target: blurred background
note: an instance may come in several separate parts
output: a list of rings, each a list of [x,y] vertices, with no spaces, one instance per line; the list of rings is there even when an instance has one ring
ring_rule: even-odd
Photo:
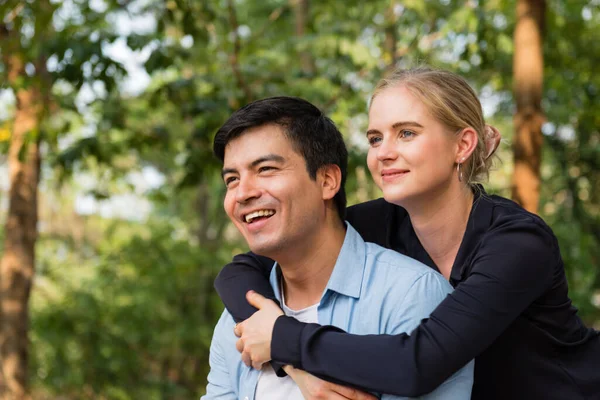
[[[252,100],[279,94],[302,96],[322,108],[344,132],[351,154],[347,190],[351,204],[379,197],[365,166],[367,103],[375,83],[394,66],[411,66],[422,62],[454,71],[467,78],[480,96],[487,121],[500,129],[504,138],[487,190],[515,199],[547,220],[558,238],[568,273],[571,297],[588,324],[598,326],[600,315],[600,0],[437,0],[371,1],[247,0],[4,0],[0,4],[0,244],[0,398],[26,398],[28,390],[34,399],[196,399],[204,393],[212,329],[223,308],[212,287],[215,274],[234,255],[247,249],[221,208],[224,188],[211,147],[214,132],[234,110]]]

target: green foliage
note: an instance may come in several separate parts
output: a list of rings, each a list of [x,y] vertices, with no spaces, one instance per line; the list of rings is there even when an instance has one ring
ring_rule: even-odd
[[[594,40],[600,20],[600,6],[584,2],[576,2],[566,7],[560,2],[550,2],[547,24],[547,44],[545,74],[546,80],[544,105],[547,111],[548,123],[545,127],[547,150],[544,156],[544,166],[546,171],[545,184],[542,188],[542,214],[554,229],[562,248],[569,280],[571,297],[590,323],[600,318],[600,309],[593,304],[591,294],[600,287],[600,178],[600,121],[598,111],[600,104],[600,77],[593,73],[594,60],[600,59],[600,45]],[[568,32],[567,36],[559,32]]]
[[[152,398],[193,398],[203,390],[207,373],[207,355],[214,326],[222,308],[213,292],[212,282],[219,267],[232,257],[223,245],[216,254],[184,237],[177,237],[177,227],[164,221],[149,222],[143,225],[116,221],[111,223],[94,223],[100,241],[86,244],[88,256],[58,260],[56,254],[65,253],[65,242],[44,239],[43,268],[38,278],[42,283],[34,294],[32,334],[32,373],[50,393],[71,394],[75,399],[82,390],[92,397],[129,399]],[[76,262],[77,268],[68,266]]]

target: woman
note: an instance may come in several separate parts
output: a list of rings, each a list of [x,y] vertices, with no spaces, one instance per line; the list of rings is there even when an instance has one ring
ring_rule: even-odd
[[[372,176],[383,192],[385,198],[349,207],[347,219],[366,239],[417,259],[443,274],[456,289],[411,334],[359,336],[347,334],[334,327],[304,324],[283,315],[271,301],[253,299],[262,309],[240,325],[241,340],[238,345],[246,362],[251,358],[255,367],[271,359],[319,376],[365,389],[404,396],[419,396],[432,390],[471,359],[475,358],[474,399],[600,399],[600,337],[598,332],[585,327],[567,295],[567,283],[557,242],[550,228],[539,218],[509,200],[486,194],[482,187],[472,183],[488,173],[489,161],[484,139],[487,130],[478,98],[463,78],[452,73],[425,68],[399,70],[379,83],[372,98],[367,136],[370,146],[367,162]],[[273,262],[251,255],[242,255],[224,268],[215,285],[229,311],[240,320],[250,317],[251,311],[244,301],[245,290],[253,289],[269,297],[274,296],[266,280]]]

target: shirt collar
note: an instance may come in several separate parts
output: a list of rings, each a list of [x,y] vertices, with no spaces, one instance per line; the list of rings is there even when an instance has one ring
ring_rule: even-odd
[[[340,294],[355,298],[360,298],[361,290],[365,267],[366,245],[363,239],[353,227],[346,221],[346,235],[335,265],[325,290],[322,297],[330,290]],[[281,302],[281,294],[278,282],[282,278],[279,266],[276,262],[270,274],[270,283],[274,291],[276,298]]]

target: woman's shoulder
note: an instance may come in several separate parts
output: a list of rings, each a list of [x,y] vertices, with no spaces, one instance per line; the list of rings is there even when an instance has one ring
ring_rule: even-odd
[[[474,204],[470,220],[457,257],[458,265],[465,266],[456,272],[454,279],[460,282],[474,275],[487,280],[490,285],[496,285],[503,294],[507,288],[514,293],[527,293],[538,296],[548,290],[563,276],[563,265],[557,241],[548,225],[538,216],[527,211],[514,202],[499,196],[483,195]]]
[[[552,230],[544,220],[539,216],[526,210],[514,201],[497,195],[490,195],[484,194],[478,200],[478,204],[474,204],[476,217],[489,220],[489,224],[486,229],[485,236],[489,236],[508,235],[535,237],[539,238],[537,245],[547,249],[558,250],[558,242]],[[530,240],[522,243],[523,246],[530,246],[533,242]],[[482,210],[477,210],[478,206]]]
[[[386,218],[390,217],[392,215],[402,216],[406,215],[406,211],[402,207],[389,203],[383,198],[372,200],[350,206],[346,211],[346,218],[351,222],[354,220],[364,220]]]
[[[405,209],[399,206],[389,203],[382,198],[350,206],[347,210],[346,220],[358,231],[365,241],[377,243],[384,246],[389,247],[389,238],[390,232],[396,231],[406,219],[408,215]]]

